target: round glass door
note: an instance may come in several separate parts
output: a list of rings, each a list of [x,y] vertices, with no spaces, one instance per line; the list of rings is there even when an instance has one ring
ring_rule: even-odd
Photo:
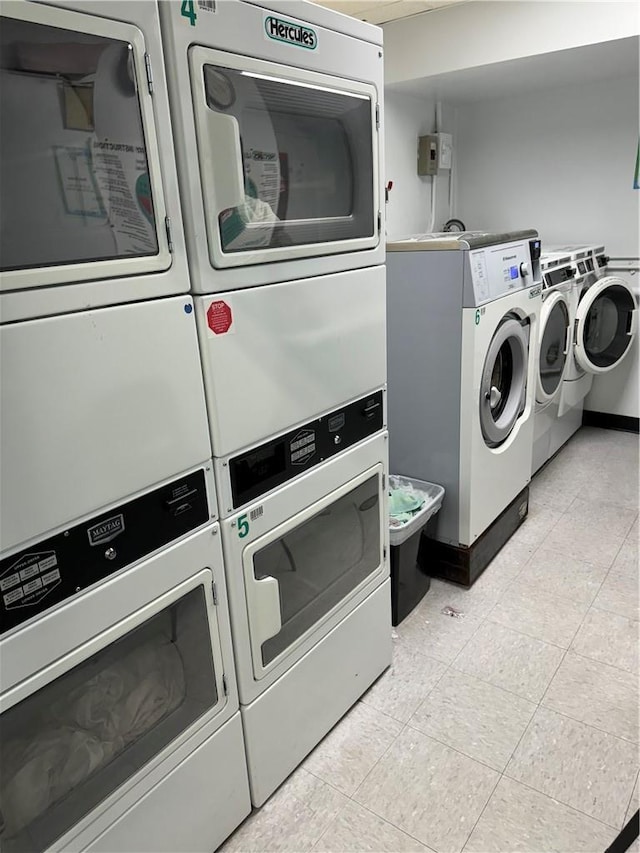
[[[508,315],[501,321],[494,335],[487,353],[482,374],[479,405],[481,429],[486,444],[491,447],[498,446],[507,439],[524,407],[526,392],[526,383],[528,344],[528,328],[516,317]]]
[[[569,314],[566,299],[562,294],[557,293],[550,296],[543,305],[541,324],[541,333],[538,364],[537,398],[539,402],[548,402],[554,397],[560,387],[567,359],[568,345],[568,340],[570,329]]]
[[[604,373],[615,367],[625,356],[630,348],[636,333],[637,319],[637,308],[635,298],[626,282],[621,278],[611,276],[601,279],[587,291],[579,303],[576,318],[575,353],[577,361],[584,370],[593,373]]]

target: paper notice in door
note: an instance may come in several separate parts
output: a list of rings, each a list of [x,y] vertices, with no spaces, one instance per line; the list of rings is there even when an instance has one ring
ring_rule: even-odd
[[[133,254],[137,255],[154,254],[157,250],[154,216],[145,148],[106,140],[93,140],[91,144],[93,167],[96,182],[104,208],[120,255]]]
[[[90,151],[87,147],[64,146],[54,146],[55,160],[65,209],[68,215],[84,217],[101,218],[105,217],[105,212],[101,204],[91,166]]]

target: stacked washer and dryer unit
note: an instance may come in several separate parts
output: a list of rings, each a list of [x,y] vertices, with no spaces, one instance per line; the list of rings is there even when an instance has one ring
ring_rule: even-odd
[[[636,299],[628,282],[619,276],[606,274],[607,259],[603,245],[565,245],[549,248],[548,264],[552,264],[545,275],[545,281],[559,276],[568,281],[571,269],[571,287],[562,298],[568,302],[568,329],[565,361],[560,388],[553,392],[553,401],[543,418],[545,423],[536,422],[536,430],[548,429],[548,443],[545,460],[541,444],[534,453],[534,472],[559,450],[581,426],[584,400],[590,389],[595,375],[605,374],[616,368],[631,350],[637,332],[638,314]],[[553,351],[553,339],[560,333],[561,325],[559,321],[552,326],[541,328],[540,349],[540,372]],[[559,270],[558,259],[561,259],[562,274]]]
[[[0,582],[1,734],[0,839],[3,850],[211,850],[251,811],[248,778],[236,682],[206,406],[180,208],[157,6],[151,3],[70,2],[6,2],[2,7],[0,78],[2,219],[1,434],[2,468]]]
[[[535,230],[502,234],[471,232],[457,234],[427,234],[388,244],[388,319],[390,462],[392,471],[445,485],[445,498],[433,532],[421,540],[422,555],[431,573],[470,586],[527,515],[532,450],[538,327],[541,302],[540,243]]]
[[[180,187],[215,467],[235,655],[252,802],[260,806],[391,662],[387,503],[386,354],[382,144],[383,61],[380,29],[307,3],[287,2],[285,15],[263,3],[160,3]]]

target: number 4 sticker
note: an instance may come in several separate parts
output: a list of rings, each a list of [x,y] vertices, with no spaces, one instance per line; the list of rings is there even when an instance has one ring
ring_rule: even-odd
[[[239,538],[244,538],[248,535],[249,531],[249,523],[247,519],[247,515],[243,513],[238,519],[238,534]]]
[[[195,5],[194,0],[184,0],[181,4],[181,15],[189,19],[191,26],[195,26],[197,18],[195,10]]]

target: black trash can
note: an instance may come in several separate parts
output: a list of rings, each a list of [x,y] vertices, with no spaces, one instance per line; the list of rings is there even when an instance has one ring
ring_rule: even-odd
[[[409,521],[399,525],[392,525],[390,520],[390,565],[392,608],[392,623],[395,627],[411,612],[429,590],[431,578],[418,566],[418,555],[422,531],[441,506],[444,494],[444,487],[435,484],[407,477],[390,475],[390,488],[399,488],[406,487],[420,493],[425,499],[424,505]]]

